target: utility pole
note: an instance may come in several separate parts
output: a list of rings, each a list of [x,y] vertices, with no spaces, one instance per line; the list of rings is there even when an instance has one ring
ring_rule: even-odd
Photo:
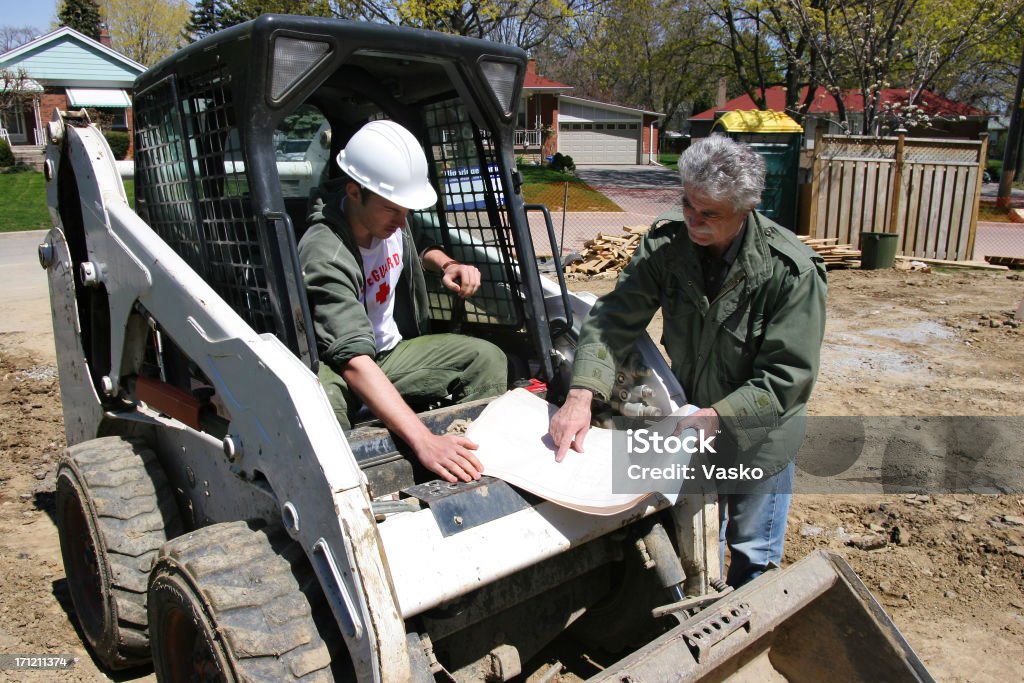
[[[1015,178],[1024,125],[1024,80],[1024,48],[1022,48],[1021,64],[1019,68],[1014,100],[1011,108],[1010,121],[1004,153],[1003,164],[996,204],[998,207],[1007,208],[1011,205],[1012,186]]]

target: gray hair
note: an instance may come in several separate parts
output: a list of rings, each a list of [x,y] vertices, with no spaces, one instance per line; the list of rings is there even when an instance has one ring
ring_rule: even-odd
[[[751,210],[760,202],[765,183],[765,164],[763,159],[746,144],[739,143],[723,135],[717,134],[696,141],[679,157],[678,166],[683,188],[696,190],[714,201],[730,200],[737,211]]]

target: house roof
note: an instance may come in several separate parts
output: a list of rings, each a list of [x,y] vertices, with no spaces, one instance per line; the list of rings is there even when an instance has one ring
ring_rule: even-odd
[[[530,59],[527,65],[523,88],[525,90],[541,90],[564,91],[572,90],[574,87],[547,78],[536,73],[536,60]]]
[[[559,100],[563,102],[569,102],[611,111],[626,113],[634,115],[641,114],[660,116],[664,115],[663,113],[631,107],[619,105],[576,97],[565,95],[560,95]]]
[[[922,91],[915,102],[926,114],[933,115],[982,117],[986,116],[985,112],[969,105],[949,100],[930,91]],[[717,111],[750,110],[758,108],[750,96],[745,94],[727,102],[721,106],[710,109],[690,117],[689,121],[713,120]],[[818,87],[815,91],[813,100],[806,114],[829,114],[838,113],[838,108],[834,98],[825,88]],[[784,111],[786,90],[781,86],[774,86],[764,91],[767,109]],[[856,89],[843,90],[842,98],[846,111],[854,113],[864,112],[864,102],[862,93]],[[908,100],[910,91],[904,87],[880,90],[881,102],[904,103]],[[806,98],[807,86],[801,88],[799,100],[801,104]]]
[[[0,68],[20,67],[25,69],[33,79],[42,82],[120,82],[127,85],[134,81],[135,77],[146,70],[145,66],[94,40],[69,27],[64,26],[0,55]]]

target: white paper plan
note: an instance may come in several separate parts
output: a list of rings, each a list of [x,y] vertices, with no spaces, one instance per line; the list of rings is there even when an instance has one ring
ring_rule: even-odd
[[[516,389],[491,402],[467,430],[466,436],[480,446],[475,453],[483,465],[485,474],[498,478],[541,497],[566,507],[595,515],[613,515],[630,508],[654,493],[613,494],[612,430],[594,427],[586,434],[583,454],[570,450],[561,464],[554,460],[556,450],[548,432],[550,419],[558,407],[523,389]],[[672,504],[676,495],[666,496]]]

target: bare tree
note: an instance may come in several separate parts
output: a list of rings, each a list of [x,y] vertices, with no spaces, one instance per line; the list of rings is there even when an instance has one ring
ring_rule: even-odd
[[[29,26],[23,26],[19,27],[11,26],[2,26],[0,29],[0,53],[9,51],[32,40],[38,35],[38,31],[34,28]]]
[[[25,70],[21,67],[14,69],[0,69],[0,110],[19,112],[33,96],[32,81]]]

